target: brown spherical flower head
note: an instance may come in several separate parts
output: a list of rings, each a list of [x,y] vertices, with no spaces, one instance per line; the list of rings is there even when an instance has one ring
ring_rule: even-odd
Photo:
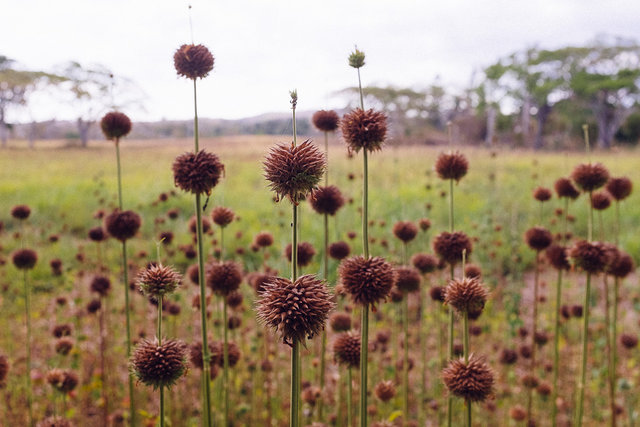
[[[186,369],[186,345],[180,341],[174,340],[165,340],[160,346],[156,338],[152,341],[143,339],[136,347],[131,358],[131,369],[136,378],[145,385],[151,386],[155,389],[162,387],[171,387],[184,373]]]
[[[518,355],[516,351],[512,349],[505,348],[501,351],[499,360],[501,364],[506,365],[511,365],[516,363],[518,359]]]
[[[104,224],[107,231],[111,236],[123,242],[135,236],[141,225],[141,219],[139,215],[131,210],[122,211],[117,210],[105,217]]]
[[[592,194],[591,199],[591,204],[594,210],[604,210],[608,208],[611,204],[611,196],[605,191],[599,191]]]
[[[328,252],[330,257],[337,260],[341,260],[349,256],[350,252],[350,248],[349,244],[343,241],[337,241],[339,242],[334,242],[329,245]]]
[[[536,200],[541,202],[545,202],[551,199],[552,195],[551,190],[548,189],[544,187],[537,187],[533,192],[533,196]]]
[[[608,252],[604,246],[598,242],[589,242],[585,240],[580,240],[573,245],[569,250],[568,256],[576,266],[581,268],[588,273],[596,274],[603,271],[606,267],[608,262]]]
[[[435,256],[428,254],[422,253],[418,253],[413,255],[411,259],[411,264],[423,274],[431,273],[437,268],[438,264],[438,260]]]
[[[494,376],[493,372],[483,359],[471,353],[467,364],[463,358],[452,360],[442,373],[443,380],[449,392],[456,396],[472,402],[481,402],[492,396],[494,384]]]
[[[312,244],[308,242],[302,242],[297,245],[298,249],[297,252],[297,266],[304,267],[310,264],[316,252]],[[285,255],[289,262],[291,262],[292,252],[292,248],[291,244],[288,244],[285,249]]]
[[[210,344],[210,351],[212,363],[214,363],[221,368],[224,367],[224,341],[215,341]],[[235,342],[228,342],[227,350],[228,362],[229,366],[233,367],[237,364],[241,357],[240,350],[238,346]]]
[[[156,298],[171,294],[175,291],[182,281],[182,276],[171,267],[154,263],[141,271],[137,279],[137,284],[144,295]]]
[[[239,308],[242,304],[244,298],[241,292],[240,292],[236,290],[229,293],[226,298],[228,306],[233,309],[235,309]]]
[[[444,231],[434,238],[433,245],[434,250],[439,257],[451,265],[455,265],[462,260],[463,252],[466,251],[466,258],[468,259],[472,251],[472,244],[470,238],[465,233],[458,231],[451,233]]]
[[[178,75],[194,80],[198,78],[205,78],[213,68],[214,64],[214,58],[208,48],[200,44],[196,45],[192,44],[184,44],[174,52],[174,65]]]
[[[412,222],[408,221],[399,221],[394,224],[393,229],[393,234],[400,240],[405,243],[409,242],[415,238],[417,234],[418,230],[416,225]]]
[[[36,427],[73,427],[73,423],[69,420],[61,416],[50,416],[45,418],[36,424]]]
[[[336,361],[340,364],[355,368],[359,367],[360,361],[360,356],[361,340],[359,335],[352,332],[343,332],[338,335],[335,340],[333,345],[334,357]]]
[[[264,285],[264,289],[257,303],[257,311],[259,319],[267,325],[276,329],[281,335],[283,342],[291,346],[297,341],[303,342],[306,337],[311,338],[316,334],[324,329],[325,323],[329,313],[334,307],[331,295],[325,283],[311,275],[305,275],[300,277],[293,282],[287,278],[275,277]]]
[[[396,268],[396,286],[401,292],[405,292],[409,293],[414,292],[418,290],[421,282],[420,274],[417,269],[411,267],[404,266]]]
[[[438,157],[435,164],[435,170],[439,177],[444,180],[452,179],[458,182],[461,179],[467,174],[469,165],[467,158],[462,153],[455,151],[456,152],[445,153],[441,153]]]
[[[0,388],[4,386],[10,367],[10,364],[7,356],[5,355],[0,355]]]
[[[556,193],[559,198],[563,198],[576,199],[580,194],[571,181],[567,178],[562,177],[556,180],[554,186]]]
[[[88,232],[88,236],[90,240],[96,242],[100,242],[106,240],[108,236],[107,235],[104,230],[102,226],[98,226],[91,228]]]
[[[489,293],[485,286],[476,278],[468,278],[452,280],[445,289],[444,299],[445,303],[453,307],[458,313],[471,312],[476,313],[484,308]]]
[[[52,333],[54,337],[59,338],[71,335],[72,331],[72,327],[71,324],[66,323],[64,324],[59,324],[55,326],[52,330]]]
[[[312,117],[312,122],[315,127],[319,130],[323,132],[330,132],[334,131],[338,128],[339,118],[338,114],[332,110],[319,110],[314,113]]]
[[[29,270],[33,268],[37,262],[37,254],[34,250],[28,249],[18,249],[13,253],[12,257],[12,261],[15,267],[21,270]]]
[[[235,217],[234,211],[229,208],[220,206],[216,207],[212,210],[211,216],[214,223],[221,227],[225,227],[231,223]]]
[[[315,188],[322,178],[326,165],[326,160],[324,155],[309,139],[296,146],[292,144],[279,144],[272,148],[263,162],[265,177],[269,183],[270,189],[276,193],[278,199],[286,197],[295,204],[304,199]]]
[[[551,244],[545,251],[546,257],[552,266],[557,270],[570,270],[570,264],[568,258],[568,252],[566,247],[555,244]]]
[[[382,112],[372,110],[374,109],[365,110],[358,108],[344,115],[341,121],[341,131],[349,149],[358,153],[362,148],[370,152],[380,150],[386,138],[387,130],[387,120],[386,115]]]
[[[537,251],[541,251],[547,248],[553,241],[553,237],[550,231],[543,227],[537,226],[527,230],[525,234],[525,240],[530,248]]]
[[[132,125],[130,118],[126,114],[115,111],[107,113],[101,120],[100,125],[103,133],[107,139],[117,141],[122,137],[127,135],[131,131]]]
[[[624,278],[633,271],[635,270],[634,262],[632,258],[628,253],[618,250],[618,252],[614,259],[610,262],[607,269],[608,273],[620,279]]]
[[[64,394],[66,394],[74,390],[78,383],[78,376],[73,371],[57,369],[53,369],[47,373],[46,378],[47,382],[56,390]]]
[[[575,167],[571,175],[571,177],[579,188],[586,192],[597,190],[606,184],[609,178],[609,173],[606,167],[600,163],[590,163],[588,164],[581,164]]]
[[[55,348],[56,353],[65,356],[69,354],[69,353],[72,349],[74,345],[74,341],[72,338],[68,337],[62,337],[56,341]]]
[[[638,346],[638,339],[637,335],[632,334],[628,333],[624,333],[620,335],[620,342],[622,346],[629,350],[634,348]]]
[[[350,296],[354,303],[364,305],[371,304],[375,304],[386,299],[390,294],[391,290],[395,283],[397,278],[395,270],[390,263],[380,257],[373,257],[366,259],[360,255],[343,260],[339,267],[339,276],[341,285]]]
[[[226,261],[209,265],[206,271],[206,284],[211,288],[213,292],[219,295],[226,296],[239,288],[243,278],[243,274],[241,266],[237,263],[233,261]]]
[[[335,215],[338,210],[344,205],[345,201],[338,187],[331,185],[332,186],[320,187],[312,192],[310,202],[313,209],[320,214]]]
[[[445,287],[439,286],[434,286],[430,288],[429,293],[430,297],[433,301],[437,301],[443,303],[444,303],[445,299]]]
[[[377,398],[383,402],[387,402],[393,398],[396,394],[396,389],[391,379],[386,381],[382,381],[377,384],[374,388],[374,392]]]
[[[175,185],[185,191],[195,194],[203,194],[210,195],[211,191],[218,183],[221,177],[224,173],[224,166],[217,155],[203,150],[197,152],[199,153],[187,152],[177,157],[174,162],[172,167]]]
[[[11,212],[11,216],[16,219],[20,220],[24,220],[28,218],[31,214],[31,210],[29,206],[25,205],[17,205],[12,207]]]
[[[351,317],[348,313],[344,312],[336,312],[331,315],[329,319],[329,324],[331,328],[334,332],[343,332],[347,331],[351,329]]]
[[[482,274],[482,270],[481,267],[475,264],[470,263],[465,265],[464,269],[464,273],[465,277],[481,279]]]
[[[611,195],[615,200],[620,201],[625,199],[631,194],[633,187],[632,183],[630,179],[626,177],[616,177],[609,180],[606,185],[606,189]]]
[[[108,277],[106,277],[101,275],[97,275],[92,278],[90,285],[90,290],[98,294],[103,297],[107,295],[111,287],[111,283]]]
[[[255,235],[254,241],[256,245],[262,248],[264,248],[268,247],[272,245],[274,241],[273,235],[270,232],[266,231],[262,231]]]

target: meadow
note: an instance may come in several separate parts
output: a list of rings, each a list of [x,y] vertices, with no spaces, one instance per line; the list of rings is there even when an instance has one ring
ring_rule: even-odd
[[[0,289],[0,354],[7,355],[11,366],[0,395],[0,425],[26,425],[23,272],[12,266],[11,255],[22,246],[36,250],[39,260],[27,277],[32,289],[32,368],[34,415],[37,420],[56,413],[80,425],[101,425],[103,410],[107,406],[110,425],[124,425],[128,406],[126,383],[130,365],[125,356],[119,244],[113,238],[97,244],[86,237],[90,229],[102,225],[102,216],[118,206],[115,155],[112,141],[101,141],[82,149],[65,147],[63,143],[48,143],[30,151],[17,142],[0,154]],[[456,229],[468,233],[474,246],[468,261],[478,266],[490,295],[483,314],[470,324],[472,351],[485,355],[497,379],[492,399],[473,407],[475,425],[525,425],[516,410],[525,404],[527,391],[521,380],[529,370],[527,359],[521,355],[530,323],[536,252],[528,248],[524,232],[538,223],[555,234],[561,231],[564,203],[555,195],[541,206],[531,195],[539,185],[553,190],[555,179],[569,176],[575,166],[588,160],[583,153],[546,153],[454,146],[469,159],[469,172],[455,187]],[[223,231],[213,223],[203,242],[209,259],[219,257],[222,242],[226,258],[240,262],[246,276],[240,288],[242,303],[230,311],[236,322],[229,338],[238,345],[240,359],[231,369],[230,405],[232,425],[288,425],[289,348],[255,319],[255,293],[250,274],[267,268],[286,276],[290,265],[282,252],[291,239],[289,202],[276,202],[265,181],[262,163],[270,147],[277,142],[289,142],[289,137],[239,136],[200,140],[201,146],[218,155],[225,166],[225,175],[206,203],[205,217],[218,205],[233,209],[236,218]],[[180,289],[168,299],[175,308],[165,313],[167,335],[191,344],[199,339],[198,287],[188,279],[188,268],[195,263],[189,221],[193,214],[193,198],[175,188],[171,166],[177,155],[193,149],[192,140],[135,141],[121,140],[123,205],[142,216],[141,231],[128,243],[131,281],[148,262],[159,259],[186,276]],[[433,253],[432,239],[448,227],[448,184],[434,173],[435,158],[449,147],[401,146],[390,144],[369,156],[369,236],[371,256],[383,256],[395,265],[403,264],[403,244],[391,231],[396,222],[429,219],[431,224],[406,245],[408,254]],[[410,320],[410,368],[409,422],[422,426],[442,425],[446,410],[445,391],[440,379],[446,335],[446,307],[430,297],[430,289],[449,282],[446,268],[422,276],[420,291],[408,294]],[[370,420],[398,425],[402,412],[402,339],[400,329],[400,304],[390,300],[373,313],[370,327]],[[321,391],[318,382],[320,339],[311,341],[302,349],[303,423],[345,426],[348,394],[344,370],[333,361],[331,349],[337,333],[327,326],[327,382]],[[329,242],[346,241],[354,255],[362,252],[360,213],[362,169],[358,156],[351,157],[338,137],[330,137],[328,167],[329,184],[338,186],[348,203],[330,220]],[[610,412],[607,392],[606,329],[602,277],[596,277],[593,286],[584,426],[608,423]],[[561,321],[561,366],[558,393],[559,425],[568,425],[573,415],[582,331],[577,309]],[[619,425],[632,425],[639,416],[640,372],[638,348],[618,344],[619,359],[616,395]],[[167,426],[200,426],[200,371],[192,365],[167,393]],[[536,425],[550,425],[551,405],[549,386],[553,354],[553,337],[538,347],[539,381],[534,400]],[[299,240],[311,243],[317,253],[301,273],[322,275],[323,220],[306,202],[300,203]],[[640,258],[640,197],[637,190],[621,203],[620,245],[637,263]],[[640,292],[634,272],[621,283],[618,330],[637,336],[640,317]],[[553,334],[556,271],[544,260],[540,269],[539,329]],[[592,159],[603,163],[614,176],[628,176],[635,185],[640,181],[640,155],[635,151],[592,152]],[[137,291],[132,293],[134,341],[155,335],[156,307]],[[155,425],[158,415],[157,394],[138,382],[136,389],[139,413],[146,425]],[[588,205],[584,195],[569,203],[569,230],[574,236],[586,238]],[[582,304],[584,275],[573,269],[566,275],[562,301],[569,308]],[[93,296],[89,284],[98,271],[111,279],[111,289],[97,315],[86,311]],[[80,380],[74,390],[60,394],[47,383],[47,373],[55,368],[72,369]],[[613,206],[595,217],[595,239],[613,241],[615,213]],[[67,355],[56,353],[55,325],[71,324],[73,347]],[[221,340],[221,303],[215,298],[208,302],[212,340]],[[399,391],[386,402],[375,397],[374,385],[390,379]],[[337,296],[337,311],[352,313],[352,327],[358,330],[358,308],[343,296]],[[221,378],[220,374],[212,381],[214,416],[221,425]],[[273,246],[258,248],[251,244],[260,231],[269,231],[274,237]],[[11,217],[11,207],[22,204],[32,208],[28,219],[21,221]],[[329,260],[329,288],[336,286],[338,260]],[[513,365],[500,360],[506,348],[520,355]],[[358,379],[353,374],[353,413],[356,417]],[[53,275],[49,261],[62,260],[62,274]],[[455,425],[462,425],[462,401],[456,401]],[[324,407],[324,417],[319,416],[320,399]]]

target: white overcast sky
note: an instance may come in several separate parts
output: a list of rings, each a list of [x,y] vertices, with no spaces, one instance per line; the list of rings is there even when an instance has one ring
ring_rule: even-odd
[[[199,112],[202,117],[238,118],[288,109],[289,89],[297,88],[299,95],[298,108],[303,110],[342,107],[344,100],[331,95],[336,91],[356,83],[356,72],[347,65],[347,56],[356,43],[367,55],[366,65],[362,70],[363,84],[392,84],[400,86],[427,86],[439,75],[442,83],[461,87],[469,83],[473,71],[495,62],[498,58],[532,45],[548,48],[584,43],[602,33],[640,40],[640,0],[447,0],[443,1],[421,0],[163,0],[1,0],[0,53],[18,61],[24,68],[51,70],[55,65],[71,60],[86,64],[99,63],[111,69],[114,73],[134,80],[146,94],[145,111],[129,111],[133,120],[186,119],[193,116],[191,82],[176,76],[171,57],[178,46],[190,42],[188,5],[192,4],[193,40],[208,46],[216,58],[213,73],[199,84]],[[31,107],[36,118],[72,118],[72,108],[43,102]]]

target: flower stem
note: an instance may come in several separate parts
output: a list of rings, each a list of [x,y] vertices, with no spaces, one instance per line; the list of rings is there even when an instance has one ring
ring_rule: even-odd
[[[119,146],[119,139],[116,139],[115,144],[116,149],[117,169],[118,196],[118,205],[120,210],[124,209],[123,208],[122,192],[121,169],[120,153]]]
[[[452,306],[448,306],[448,355],[447,359],[452,361],[454,352],[454,314]],[[452,426],[453,416],[453,398],[451,394],[448,394],[447,399],[447,426],[450,427]],[[450,279],[453,280],[454,278],[454,265],[450,263]],[[452,204],[451,207],[452,212]]]
[[[30,349],[31,341],[31,306],[30,289],[27,277],[27,270],[24,270],[23,279],[24,287],[25,311],[27,331],[26,348],[26,371],[27,397],[28,415],[29,427],[34,425],[32,405],[31,369],[31,347]]]
[[[125,296],[125,307],[126,327],[127,349],[127,358],[130,359],[132,353],[131,336],[131,323],[129,291],[128,268],[126,241],[122,241],[122,256],[123,276],[123,280]],[[129,384],[130,414],[131,426],[133,427],[137,424],[136,420],[137,416],[135,408],[134,389],[134,383],[133,376],[129,374]]]
[[[360,392],[360,426],[365,427],[368,425],[367,414],[367,370],[368,348],[368,336],[369,318],[368,314],[369,310],[369,303],[362,306],[361,321],[361,343],[360,366],[361,381]]]
[[[361,69],[357,68],[358,77],[359,93],[360,97],[360,101],[361,109],[364,110],[363,92],[362,87],[361,81],[360,70]]]
[[[552,404],[552,412],[551,416],[552,426],[556,427],[557,423],[557,404],[556,402],[558,393],[557,392],[557,386],[559,370],[559,340],[560,318],[561,297],[562,289],[562,269],[558,269],[558,274],[556,290],[555,318],[554,331],[554,364],[552,396],[551,402]]]
[[[404,345],[403,372],[403,425],[408,425],[409,419],[409,350],[408,352],[409,344],[408,319],[409,304],[408,306],[408,292],[404,291],[403,294],[403,317],[402,321],[403,323]]]
[[[465,362],[468,366],[469,360],[469,331],[468,312],[464,310],[463,321],[463,349]],[[466,411],[466,418],[465,416],[466,427],[472,427],[472,422],[471,401],[467,398],[465,407]]]
[[[318,405],[318,416],[320,423],[323,419],[324,401],[323,397],[324,393],[325,380],[326,352],[326,340],[327,342],[326,330],[323,330],[322,334],[320,366],[320,381],[319,379],[321,394]],[[328,282],[328,214],[324,213],[324,236],[323,269],[323,279]]]
[[[539,279],[539,273],[540,251],[536,251],[536,258],[534,276],[533,312],[532,315],[532,329],[531,354],[530,374],[535,377],[536,359],[536,339],[537,329],[538,307]],[[533,402],[533,387],[528,387],[527,406],[527,421],[530,425],[533,420],[532,406]]]
[[[325,186],[328,186],[328,171],[329,173],[328,166],[328,132],[324,132],[325,152],[326,165],[325,174]]]
[[[197,154],[199,150],[199,127],[198,123],[197,100],[197,92],[196,79],[193,79],[194,104],[194,139],[195,153]]]
[[[160,295],[158,301],[158,310],[157,329],[157,333],[158,345],[161,346],[162,344],[162,313],[163,297],[164,296]],[[164,386],[160,384],[160,427],[164,427],[165,423],[164,410]]]
[[[347,426],[352,426],[352,369],[350,365],[347,370],[347,384],[348,390],[347,399]]]
[[[224,394],[224,422],[223,426],[229,426],[229,368],[228,345],[228,322],[227,309],[228,307],[227,300],[223,295],[223,315],[224,337],[223,360]]]
[[[583,334],[582,341],[582,356],[580,376],[578,384],[578,401],[576,419],[574,425],[578,426],[582,426],[583,411],[584,393],[586,378],[587,352],[588,336],[588,328],[590,309],[591,285],[591,273],[587,273],[585,298],[584,303]]]
[[[299,427],[299,386],[300,382],[298,365],[298,361],[300,354],[299,348],[300,346],[299,340],[295,339],[293,343],[291,361],[291,397],[290,420],[290,427]]]

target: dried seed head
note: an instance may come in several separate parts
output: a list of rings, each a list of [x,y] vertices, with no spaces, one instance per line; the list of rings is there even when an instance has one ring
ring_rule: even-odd
[[[312,117],[312,122],[315,127],[319,130],[325,132],[330,132],[334,131],[338,128],[339,118],[338,114],[332,110],[319,110],[314,113]]]
[[[433,272],[437,268],[438,264],[438,259],[434,256],[429,254],[419,253],[412,256],[411,260],[411,264],[416,268],[422,273],[425,274]]]
[[[309,140],[296,146],[284,144],[279,144],[272,148],[263,163],[265,178],[270,182],[269,186],[271,190],[275,192],[278,198],[288,197],[292,203],[296,204],[314,190],[321,179],[326,167],[326,160],[323,153]]]
[[[545,202],[551,199],[552,195],[551,190],[548,189],[544,187],[537,187],[533,192],[533,196],[536,200],[541,202]]]
[[[628,253],[618,250],[617,250],[614,258],[610,262],[607,269],[608,273],[618,278],[622,279],[635,270],[634,261]]]
[[[106,240],[108,236],[107,235],[104,230],[102,226],[97,226],[92,228],[88,231],[88,235],[89,239],[95,242],[100,242]]]
[[[17,205],[11,208],[11,216],[16,219],[20,220],[24,220],[28,218],[31,214],[31,210],[29,206],[25,205]]]
[[[210,264],[206,270],[206,284],[211,288],[213,292],[219,295],[226,296],[239,288],[243,278],[243,274],[241,266],[237,263],[233,261],[225,261],[225,262]]]
[[[72,331],[72,327],[71,324],[66,323],[64,324],[59,324],[55,326],[52,330],[52,333],[54,337],[59,338],[71,335]]]
[[[430,289],[429,293],[432,300],[444,303],[445,299],[445,287],[439,286],[434,286]]]
[[[611,204],[611,196],[605,191],[599,191],[592,194],[591,199],[591,204],[594,210],[604,210],[608,208]]]
[[[231,223],[234,220],[235,216],[234,212],[230,208],[220,206],[213,209],[211,215],[212,219],[214,223],[221,227],[225,227]]]
[[[463,251],[466,251],[466,258],[468,259],[472,251],[472,244],[470,239],[465,233],[458,231],[451,233],[445,231],[436,236],[433,242],[433,248],[437,255],[446,262],[452,265],[454,265],[462,260]]]
[[[90,284],[90,290],[98,294],[103,297],[107,295],[111,287],[111,283],[108,277],[106,277],[101,275],[97,275],[93,277],[93,278]]]
[[[321,388],[314,386],[308,386],[303,388],[301,395],[303,401],[312,407],[315,406],[316,402],[321,396]],[[312,424],[310,427],[319,427]]]
[[[329,319],[329,324],[331,328],[334,332],[343,332],[347,331],[351,329],[351,317],[348,313],[344,312],[336,312],[331,315]]]
[[[596,274],[603,271],[607,265],[608,261],[608,254],[606,248],[599,242],[589,242],[585,240],[580,240],[573,245],[569,250],[568,256],[576,266],[581,268],[588,273]]]
[[[131,131],[132,125],[131,121],[127,115],[120,112],[115,111],[107,113],[101,120],[100,125],[103,133],[107,139],[117,141],[122,137],[127,135]]]
[[[576,199],[580,194],[571,181],[567,178],[562,177],[556,180],[554,187],[558,197],[563,198]]]
[[[311,338],[317,333],[323,330],[329,313],[334,307],[330,294],[324,282],[317,279],[311,275],[305,275],[300,277],[293,282],[288,279],[280,277],[275,277],[265,284],[257,304],[257,310],[258,316],[266,325],[276,329],[280,334],[285,344],[292,345],[297,341],[303,342],[306,337]]]
[[[0,388],[3,388],[5,384],[8,373],[10,368],[10,364],[7,356],[5,355],[0,355]]]
[[[581,318],[583,315],[583,309],[582,305],[577,304],[571,306],[571,315],[576,318]]]
[[[55,348],[56,353],[64,356],[68,355],[70,351],[71,351],[74,345],[74,340],[69,337],[62,337],[56,341]]]
[[[535,375],[527,374],[526,374],[521,378],[521,382],[525,387],[530,388],[536,388],[539,384],[539,380]]]
[[[546,256],[551,265],[557,270],[570,270],[570,264],[568,258],[568,252],[566,247],[560,245],[552,244],[545,251]]]
[[[470,354],[468,363],[465,362],[464,358],[452,360],[442,373],[443,380],[450,393],[454,395],[473,402],[481,402],[492,396],[494,383],[494,375],[489,366],[485,363],[484,359],[472,354]]]
[[[507,365],[511,365],[516,363],[518,358],[517,352],[516,351],[512,349],[505,348],[501,351],[499,360],[501,364]]]
[[[32,269],[35,265],[38,259],[37,254],[34,250],[28,249],[19,249],[14,252],[12,256],[12,261],[15,267],[21,270],[28,270]]]
[[[159,298],[165,295],[172,294],[182,282],[182,276],[171,267],[160,264],[153,264],[141,271],[137,279],[137,283],[140,289],[146,296],[150,296],[155,298]]]
[[[632,349],[638,346],[638,338],[636,335],[628,333],[624,333],[620,335],[620,343],[627,349]]]
[[[394,224],[393,229],[393,234],[400,240],[405,243],[409,242],[414,239],[417,234],[418,230],[416,225],[409,221],[399,221]]]
[[[215,341],[209,344],[211,357],[213,363],[222,368],[224,365],[224,356],[223,351],[224,342],[220,341]],[[228,356],[228,362],[230,367],[234,367],[238,362],[240,360],[241,356],[240,350],[237,344],[233,342],[228,342],[227,350]]]
[[[525,240],[530,248],[537,251],[541,251],[545,249],[552,243],[553,239],[552,234],[544,227],[537,226],[527,230],[525,234]]]
[[[525,420],[527,416],[527,412],[525,408],[523,406],[519,405],[515,405],[510,409],[509,414],[511,418],[512,419],[517,422],[520,422]]]
[[[350,66],[354,68],[358,69],[364,66],[365,64],[365,56],[364,52],[360,51],[356,47],[354,52],[350,53],[348,60]]]
[[[302,242],[297,245],[298,248],[297,253],[297,265],[300,267],[304,267],[310,264],[316,252],[312,244],[308,242]],[[292,248],[291,244],[288,244],[285,249],[285,256],[291,263],[292,252]]]
[[[155,389],[162,387],[171,387],[184,373],[186,369],[186,345],[180,341],[172,340],[165,340],[160,346],[156,338],[152,341],[144,339],[137,345],[131,358],[131,370],[138,380],[147,386],[151,386]]]
[[[273,235],[269,232],[267,231],[264,231],[257,233],[254,239],[254,243],[258,246],[262,248],[268,247],[272,245],[274,241]]]
[[[625,199],[631,194],[633,187],[632,183],[630,179],[626,177],[616,177],[609,180],[606,185],[606,189],[611,195],[615,200],[620,201]]]
[[[100,310],[102,305],[101,301],[98,299],[93,299],[87,304],[86,308],[88,313],[93,314]]]
[[[241,293],[236,290],[229,293],[226,298],[228,306],[233,309],[235,309],[241,306],[243,301],[243,297],[242,293]]]
[[[372,110],[374,109],[365,110],[358,108],[344,115],[341,121],[341,131],[349,149],[358,153],[362,149],[371,152],[380,150],[386,138],[387,130],[387,120],[386,115],[382,112]]]
[[[310,203],[313,209],[320,214],[335,215],[338,210],[344,205],[345,201],[338,187],[331,185],[332,186],[320,187],[311,193]]]
[[[50,416],[37,423],[36,427],[73,427],[73,423],[71,421],[60,416]]]
[[[57,369],[52,369],[47,373],[46,378],[47,383],[51,385],[54,389],[64,394],[66,394],[74,390],[78,383],[78,376],[73,371]]]
[[[446,304],[450,305],[459,313],[469,312],[477,313],[482,311],[488,297],[488,291],[484,285],[476,278],[467,278],[451,280],[445,289],[444,299]]]
[[[352,332],[343,332],[338,335],[335,340],[333,345],[334,357],[338,364],[342,364],[355,368],[359,367],[360,361],[360,354],[361,340],[359,335]]]
[[[124,211],[117,210],[106,216],[104,222],[107,232],[113,237],[123,242],[135,236],[141,225],[141,219],[138,214],[130,210]]]
[[[204,150],[200,150],[196,155],[192,152],[187,152],[177,157],[174,162],[172,167],[175,185],[185,191],[195,194],[203,194],[210,195],[211,191],[218,183],[221,177],[224,173],[224,166],[217,155],[208,152]]]
[[[274,274],[264,273],[257,273],[251,277],[250,283],[253,288],[258,295],[261,295],[264,291],[265,285],[275,278]]]
[[[341,260],[349,256],[350,252],[350,248],[349,244],[343,241],[339,241],[330,244],[328,251],[330,257],[337,260]]]
[[[193,80],[206,77],[213,68],[214,62],[214,58],[208,48],[203,45],[183,44],[174,54],[174,65],[178,75],[186,77]]]
[[[418,291],[421,281],[420,273],[415,268],[406,266],[396,268],[396,286],[399,291],[409,293]]]
[[[589,192],[600,188],[606,184],[609,178],[609,173],[606,167],[600,163],[591,163],[587,164],[581,164],[575,167],[571,175],[571,177],[578,187],[584,191]]]
[[[351,297],[354,303],[363,305],[370,304],[375,304],[386,299],[389,295],[397,277],[395,271],[389,262],[380,257],[374,257],[366,259],[361,256],[355,256],[344,260],[340,265],[339,270],[340,283]]]
[[[382,381],[377,384],[374,389],[374,392],[377,398],[383,402],[387,402],[393,398],[396,394],[396,389],[391,379],[386,381]]]
[[[438,157],[435,164],[435,170],[440,178],[444,180],[452,179],[453,180],[458,181],[466,175],[468,171],[469,163],[466,157],[462,153],[455,151],[456,152],[445,153],[441,153]]]

